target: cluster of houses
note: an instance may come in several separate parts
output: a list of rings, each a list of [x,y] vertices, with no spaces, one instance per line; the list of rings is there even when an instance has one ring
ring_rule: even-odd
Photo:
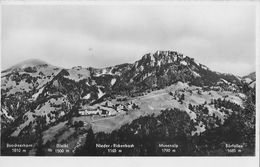
[[[86,108],[80,109],[79,112],[80,115],[85,115],[83,116],[90,115],[99,115],[104,117],[107,116],[115,116],[117,113],[122,112],[126,112],[130,110],[140,109],[139,108],[139,106],[133,102],[127,102],[123,104],[118,104],[120,103],[114,104],[110,101],[106,101],[100,104],[97,104],[93,106],[89,106]]]

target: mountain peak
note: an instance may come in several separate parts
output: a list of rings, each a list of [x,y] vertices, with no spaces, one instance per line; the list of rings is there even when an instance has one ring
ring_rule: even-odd
[[[183,54],[179,53],[176,51],[171,51],[161,50],[157,50],[154,54],[155,56],[164,57],[170,56],[171,57],[180,56],[178,57],[183,57]]]
[[[23,61],[13,66],[6,70],[4,71],[19,69],[24,69],[30,67],[46,66],[47,66],[51,65],[46,62],[38,59],[29,59],[24,61]]]
[[[49,64],[44,61],[37,59],[30,59],[23,61],[7,69],[2,71],[2,73],[6,73],[6,74],[13,71],[19,71],[23,70],[22,71],[28,68],[44,67],[48,67],[52,66],[53,68],[53,66]]]
[[[160,66],[164,64],[167,64],[177,62],[182,62],[180,61],[184,60],[183,63],[187,57],[182,54],[175,51],[163,51],[159,50],[154,53],[148,53],[143,56],[140,60],[135,63],[138,68],[141,65],[148,65],[148,64],[152,66]]]
[[[41,65],[47,65],[49,64],[44,61],[37,59],[29,59],[27,60],[26,60],[22,62],[15,65],[15,67],[25,68],[28,67],[33,67]]]
[[[256,80],[256,72],[251,72],[251,73],[245,76],[242,77],[244,78],[250,78],[252,80]]]

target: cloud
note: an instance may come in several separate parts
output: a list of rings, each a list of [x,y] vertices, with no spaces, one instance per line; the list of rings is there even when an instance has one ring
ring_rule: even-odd
[[[130,63],[139,59],[144,54],[148,52],[154,52],[157,50],[176,50],[188,56],[193,57],[202,63],[212,67],[218,71],[228,72],[241,75],[246,73],[251,70],[250,66],[254,66],[255,58],[255,5],[249,5],[229,4],[221,3],[212,5],[210,4],[205,5],[198,3],[191,5],[178,4],[170,5],[162,3],[158,5],[95,5],[87,5],[83,6],[71,5],[54,5],[32,6],[34,5],[3,6],[2,15],[2,68],[4,69],[14,64],[31,57],[38,58],[59,66],[63,66],[68,68],[79,65],[85,66],[102,67],[123,63]],[[230,69],[230,63],[243,64],[240,66],[234,66]]]

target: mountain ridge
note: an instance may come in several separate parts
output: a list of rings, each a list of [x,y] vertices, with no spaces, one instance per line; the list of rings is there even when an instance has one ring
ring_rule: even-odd
[[[1,71],[3,73],[11,69],[17,69],[28,67],[33,67],[41,65],[47,65],[59,68],[66,69],[80,68],[93,69],[99,70],[104,69],[111,68],[116,66],[127,65],[135,65],[136,63],[148,58],[155,60],[156,62],[159,60],[164,60],[165,63],[165,59],[169,61],[169,60],[173,61],[179,59],[187,60],[191,60],[192,61],[198,65],[203,67],[207,69],[211,69],[210,68],[200,63],[192,57],[186,56],[183,54],[176,51],[164,50],[158,50],[154,53],[152,53],[150,52],[145,54],[138,60],[132,63],[126,63],[118,64],[110,66],[105,67],[97,68],[90,66],[74,66],[70,68],[65,68],[53,65],[52,65],[49,63],[40,59],[37,59],[33,58],[25,60],[10,67]],[[222,72],[220,73],[222,74],[231,75],[235,75],[234,74]],[[243,76],[239,76],[236,75],[234,76],[240,77],[244,77],[247,75]],[[214,71],[212,72],[216,72],[219,73],[221,72]],[[250,74],[253,73],[255,72],[251,72]],[[23,65],[24,67],[22,68]]]
[[[33,61],[32,66],[25,66],[25,68],[20,68],[5,72],[1,77],[1,106],[2,134],[6,140],[27,140],[33,142],[38,139],[42,139],[44,144],[54,140],[51,134],[59,135],[51,130],[57,126],[66,127],[65,132],[69,133],[79,126],[83,128],[82,134],[91,124],[95,133],[102,132],[110,132],[144,115],[155,114],[159,114],[162,109],[173,108],[178,108],[187,113],[192,120],[197,121],[200,130],[194,131],[193,134],[202,132],[207,125],[199,122],[198,118],[202,117],[201,113],[195,113],[188,105],[203,105],[210,111],[206,114],[210,117],[214,116],[223,123],[229,115],[229,110],[224,112],[218,108],[213,103],[216,99],[225,100],[231,103],[242,107],[246,97],[252,94],[252,98],[254,98],[254,93],[255,85],[233,75],[220,73],[212,71],[206,66],[196,62],[193,58],[188,57],[174,51],[156,51],[158,52],[145,54],[142,58],[132,63],[126,63],[104,68],[83,67],[79,66],[67,69],[49,65],[37,60]],[[79,120],[84,120],[78,125]],[[28,133],[31,138],[27,139]]]

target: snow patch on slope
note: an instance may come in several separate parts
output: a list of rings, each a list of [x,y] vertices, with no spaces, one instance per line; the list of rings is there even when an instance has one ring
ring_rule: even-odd
[[[84,99],[89,99],[91,97],[90,93],[88,94],[87,95],[82,98]]]
[[[209,70],[209,68],[204,65],[200,64],[201,68],[203,68],[205,70]]]
[[[200,74],[196,73],[198,72],[193,71],[193,75],[196,77],[201,77]]]
[[[200,124],[195,126],[196,130],[197,131],[192,131],[192,136],[196,134],[198,134],[198,135],[205,131],[206,129],[204,124],[200,121],[199,123]]]
[[[74,68],[67,70],[69,74],[69,76],[63,76],[66,78],[76,81],[76,82],[82,80],[82,79],[86,79],[90,77],[90,71],[88,69],[82,68],[80,69]]]
[[[242,108],[243,106],[243,100],[237,96],[233,95],[227,95],[229,96],[225,98],[225,99],[237,104],[241,106]]]
[[[225,80],[225,79],[221,78],[220,80],[226,84],[227,84],[231,83]]]
[[[114,77],[111,81],[111,85],[113,86],[115,84],[116,80]]]
[[[1,110],[5,116],[9,119],[13,121],[14,119],[11,115],[10,116],[4,108],[1,109],[3,110]]]
[[[186,66],[187,64],[187,62],[186,61],[182,61],[179,63]]]
[[[254,82],[253,82],[250,84],[249,85],[250,88],[254,88],[256,84],[255,80]]]
[[[244,79],[247,84],[251,83],[253,81],[249,78],[246,78]]]
[[[40,94],[41,94],[44,89],[44,87],[42,87],[38,92],[33,95],[32,94],[32,99],[35,100],[37,99]]]
[[[100,98],[104,95],[106,94],[104,93],[99,89],[98,90],[98,98]]]

